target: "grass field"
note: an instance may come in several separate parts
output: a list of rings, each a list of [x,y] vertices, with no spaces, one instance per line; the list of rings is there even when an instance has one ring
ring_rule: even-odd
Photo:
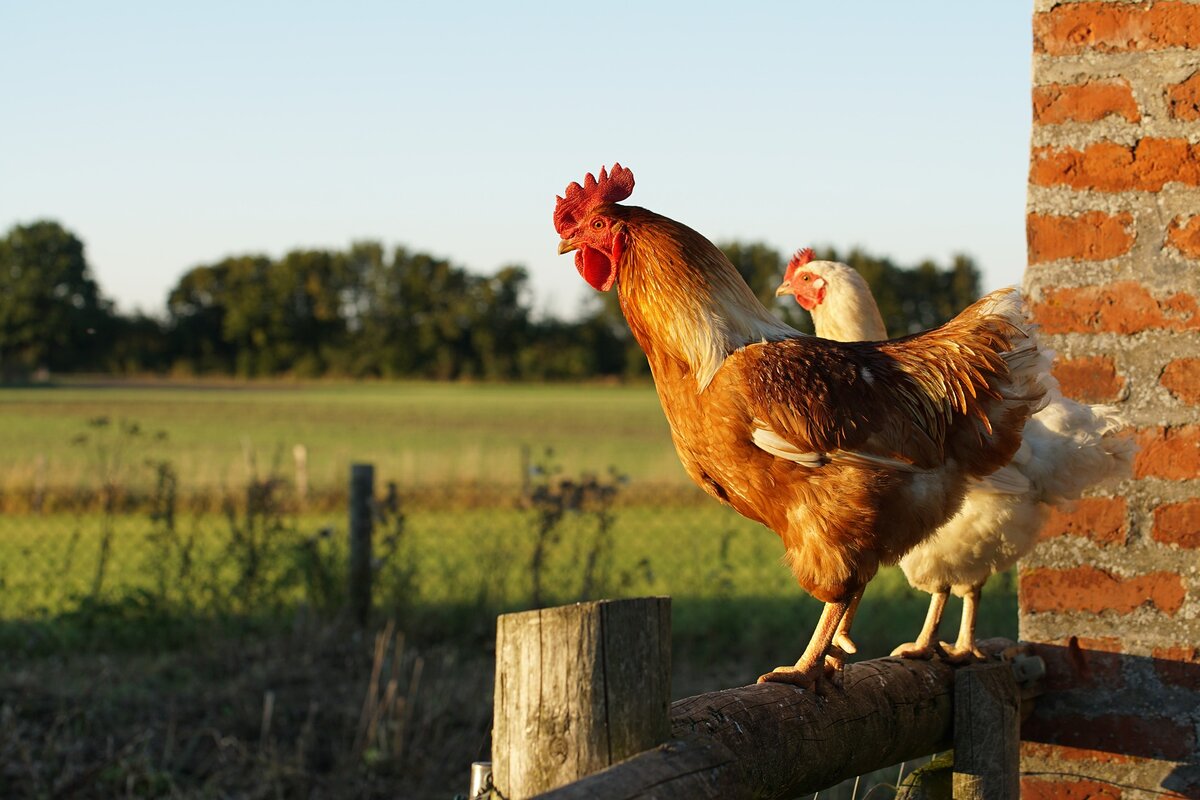
[[[0,389],[0,491],[25,492],[40,482],[51,492],[96,483],[99,441],[87,422],[100,417],[137,423],[145,432],[165,432],[166,441],[139,444],[139,454],[172,461],[185,488],[212,489],[241,486],[249,472],[248,455],[263,472],[278,458],[281,472],[291,477],[293,446],[307,447],[310,484],[315,491],[344,485],[350,462],[375,462],[379,474],[406,486],[473,483],[513,485],[520,480],[521,447],[554,447],[556,460],[570,473],[616,467],[637,483],[685,485],[688,479],[679,466],[657,398],[651,386],[392,383],[341,384],[239,383],[150,383],[134,385],[108,384]],[[129,458],[127,479],[149,480]],[[78,436],[91,433],[89,443],[79,443]]]

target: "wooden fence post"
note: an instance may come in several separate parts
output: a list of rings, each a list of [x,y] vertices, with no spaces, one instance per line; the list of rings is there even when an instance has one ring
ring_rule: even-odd
[[[497,627],[497,656],[492,757],[493,782],[504,798],[522,800],[571,782],[664,742],[670,733],[668,714],[670,695],[670,597],[598,601],[499,616]]]
[[[367,623],[371,606],[371,575],[374,486],[374,467],[370,464],[351,464],[349,495],[349,553],[348,596],[351,611],[356,621],[363,625]]]
[[[1003,800],[1019,797],[1019,729],[1021,696],[1011,665],[1007,663],[975,665],[959,669],[955,675],[953,797],[957,800]]]

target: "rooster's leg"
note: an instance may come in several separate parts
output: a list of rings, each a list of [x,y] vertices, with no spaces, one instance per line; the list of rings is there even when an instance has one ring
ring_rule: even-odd
[[[947,660],[953,663],[966,663],[986,660],[986,655],[976,647],[974,635],[978,604],[981,595],[982,583],[972,587],[963,598],[963,607],[958,638],[954,645],[945,647]]]
[[[774,670],[759,677],[758,682],[782,682],[808,688],[813,686],[828,673],[833,673],[838,665],[837,659],[828,656],[829,650],[840,623],[851,604],[851,600],[846,602],[826,603],[816,628],[804,653],[793,667],[778,667]]]
[[[853,596],[847,609],[840,622],[833,640],[834,647],[841,651],[841,656],[857,653],[857,647],[850,637],[849,632],[859,604],[865,591],[865,587]]]
[[[835,653],[832,657],[839,659],[843,656],[856,654],[858,647],[850,637],[850,626],[854,624],[854,614],[858,613],[858,603],[862,598],[866,587],[862,587],[850,600],[850,608],[847,608],[838,625],[838,632],[834,633],[833,640],[834,649],[840,651],[840,655]],[[837,668],[841,669],[843,664],[839,663]]]
[[[942,617],[949,592],[948,588],[941,588],[931,595],[931,601],[923,627],[916,641],[898,646],[891,652],[891,656],[896,656],[915,659],[930,659],[940,647],[936,640],[936,633]]]

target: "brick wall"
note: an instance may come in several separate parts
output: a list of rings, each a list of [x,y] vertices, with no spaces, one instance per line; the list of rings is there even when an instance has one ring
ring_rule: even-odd
[[[1118,403],[1134,427],[1141,447],[1131,482],[1086,499],[1047,521],[1042,544],[1020,567],[1021,638],[1034,643],[1048,663],[1051,689],[1021,730],[1024,797],[1117,798],[1164,796],[1200,797],[1200,477],[1200,0],[1165,2],[1062,2],[1035,0],[1034,18],[1033,126],[1028,199],[1028,289],[1045,338],[1061,357],[1055,372],[1068,394],[1084,401]]]

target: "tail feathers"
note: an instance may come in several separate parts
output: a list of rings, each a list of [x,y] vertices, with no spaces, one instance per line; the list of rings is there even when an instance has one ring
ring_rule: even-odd
[[[1033,413],[1044,408],[1051,398],[1059,394],[1058,382],[1051,373],[1055,352],[1042,346],[1036,337],[1036,326],[1031,323],[1024,298],[1020,292],[1014,289],[991,293],[982,302],[981,313],[1001,318],[1017,332],[1012,338],[1013,347],[1001,356],[1009,369],[1010,381],[998,388],[1005,399],[1031,403]]]
[[[1076,499],[1088,488],[1097,484],[1122,479],[1130,475],[1137,446],[1117,408],[1102,405],[1090,406],[1058,395],[1025,426],[1024,439],[1032,452],[1028,463],[1021,468],[1038,492],[1040,501],[1054,503]]]

